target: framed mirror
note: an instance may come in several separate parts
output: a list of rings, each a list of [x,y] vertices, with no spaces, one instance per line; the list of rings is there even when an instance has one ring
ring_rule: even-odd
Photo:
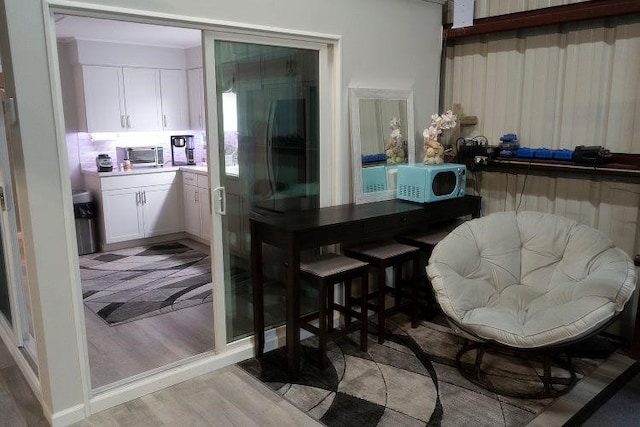
[[[350,88],[349,93],[352,160],[352,177],[355,204],[392,199],[396,197],[397,164],[413,163],[415,159],[413,104],[413,91],[358,88]]]

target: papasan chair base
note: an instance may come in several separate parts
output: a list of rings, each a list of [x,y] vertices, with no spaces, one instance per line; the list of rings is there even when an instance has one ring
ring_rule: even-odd
[[[461,350],[457,353],[456,364],[459,371],[465,378],[476,385],[494,393],[515,398],[532,399],[555,398],[568,392],[574,387],[578,380],[572,361],[570,353],[551,348],[545,350],[527,351],[505,347],[490,343],[473,341],[466,339]],[[530,360],[534,359],[541,362],[542,368],[542,373],[538,378],[539,387],[537,391],[505,389],[498,384],[491,381],[491,375],[482,369],[483,358],[487,353],[524,358]],[[462,362],[463,356],[475,350],[475,357],[473,363]],[[552,366],[556,372],[559,367],[565,372],[567,376],[552,376]],[[563,354],[566,360],[562,358]]]

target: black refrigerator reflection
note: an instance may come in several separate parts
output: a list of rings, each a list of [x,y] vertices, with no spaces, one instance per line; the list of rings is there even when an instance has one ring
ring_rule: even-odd
[[[250,240],[249,229],[249,214],[267,215],[319,207],[319,116],[318,93],[319,86],[318,51],[312,50],[218,41],[216,47],[218,101],[220,140],[224,140],[221,156],[225,162],[224,184],[227,192],[227,214],[223,219],[225,253],[227,332],[229,342],[252,333],[252,304],[249,261]],[[284,322],[284,258],[275,248],[264,248],[267,279],[265,301],[265,322],[269,327]]]

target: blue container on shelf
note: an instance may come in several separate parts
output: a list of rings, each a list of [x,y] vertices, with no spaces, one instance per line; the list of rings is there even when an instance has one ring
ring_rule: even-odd
[[[553,150],[546,148],[541,148],[537,149],[533,149],[533,155],[535,158],[546,159],[552,159],[553,157]]]
[[[562,160],[571,161],[573,157],[573,150],[563,149],[558,149],[553,151],[553,158],[557,160]]]
[[[377,163],[386,162],[387,157],[385,153],[375,153],[377,154],[372,154],[362,155],[361,157],[362,163],[366,164]]]
[[[533,156],[533,150],[529,148],[525,147],[520,147],[522,148],[517,149],[515,153],[515,156],[519,158],[532,158]]]

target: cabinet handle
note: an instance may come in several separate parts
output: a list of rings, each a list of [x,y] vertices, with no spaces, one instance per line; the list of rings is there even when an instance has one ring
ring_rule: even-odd
[[[199,192],[197,191],[195,192],[194,193],[194,200],[195,202],[199,202]]]
[[[144,204],[146,204],[147,201],[146,196],[146,191],[143,191],[142,194],[143,201],[141,202]]]
[[[140,205],[141,201],[140,203],[141,198],[140,193],[141,192],[137,192],[136,195],[136,205]]]
[[[163,115],[163,127],[165,128],[169,127],[168,126],[167,122],[168,124],[167,116],[165,115]]]
[[[127,128],[131,128],[131,120],[129,115],[127,115],[126,118],[126,126]]]
[[[126,126],[125,116],[123,115],[121,115],[121,128],[123,128],[123,130]]]

